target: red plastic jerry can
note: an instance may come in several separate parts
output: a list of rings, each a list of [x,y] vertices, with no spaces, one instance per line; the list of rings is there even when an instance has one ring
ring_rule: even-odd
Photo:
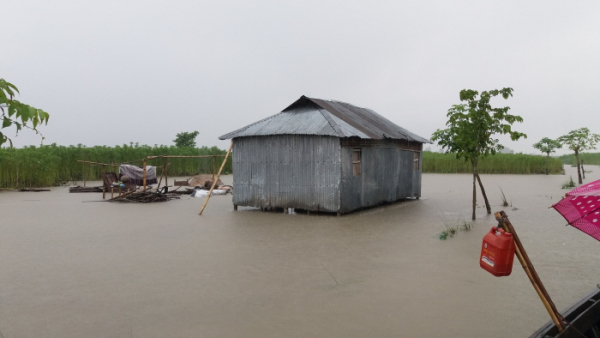
[[[492,227],[489,233],[484,236],[482,246],[480,260],[480,265],[481,267],[495,276],[506,276],[511,275],[515,250],[515,244],[511,233],[506,232],[500,228]]]

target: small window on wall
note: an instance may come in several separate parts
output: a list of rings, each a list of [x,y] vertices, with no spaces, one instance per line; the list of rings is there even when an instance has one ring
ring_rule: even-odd
[[[420,153],[418,152],[414,152],[413,166],[413,170],[420,170]]]
[[[361,175],[361,149],[353,149],[352,157],[353,173],[354,176],[358,176]]]

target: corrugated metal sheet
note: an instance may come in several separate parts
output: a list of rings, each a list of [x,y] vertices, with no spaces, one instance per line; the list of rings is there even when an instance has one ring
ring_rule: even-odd
[[[339,187],[341,171],[340,154],[340,143],[338,138],[323,136],[277,135],[273,136],[249,137],[236,138],[233,151],[234,190],[233,205],[258,207],[263,208],[293,208],[337,212],[340,208],[340,191]]]
[[[326,136],[277,135],[273,136],[245,137],[235,139],[233,154],[234,188],[233,205],[266,208],[293,208],[309,210],[346,213],[358,209],[406,198],[420,197],[421,185],[421,170],[413,170],[414,151],[402,149],[393,144],[385,146],[376,141],[374,147],[361,145],[361,175],[354,176],[352,169],[352,152],[357,147],[342,147],[339,138]]]
[[[381,147],[385,148],[389,147],[420,152],[423,148],[423,144],[418,142],[408,141],[404,140],[388,139],[375,140],[371,139],[347,138],[341,138],[341,143],[342,147]]]
[[[386,147],[378,146],[376,147],[361,147],[361,175],[354,176],[352,168],[352,152],[355,147],[341,147],[342,154],[341,158],[342,168],[341,195],[341,207],[340,212],[345,213],[361,208],[373,206],[402,199],[420,197],[421,170],[413,170],[414,151],[405,150],[390,146]]]
[[[280,113],[224,135],[220,139],[235,138],[233,153],[234,190],[233,203],[237,205],[265,208],[290,208],[343,213],[362,208],[411,197],[420,197],[421,185],[421,170],[413,170],[415,152],[420,155],[423,143],[429,141],[400,127],[369,109],[360,108],[342,102],[313,99],[304,96]],[[354,177],[352,167],[352,151],[356,148],[361,149],[361,174]]]
[[[333,101],[310,98],[306,98],[322,107],[345,122],[366,134],[369,138],[376,139],[392,138],[393,139],[401,139],[426,143],[431,142],[395,124],[384,117],[369,109],[357,107],[347,103],[337,101]]]
[[[356,137],[369,139],[397,139],[423,143],[428,143],[428,140],[412,133],[371,110],[354,106],[347,103],[310,98],[303,96],[280,113],[279,113],[219,137],[221,139],[255,136],[283,135],[287,134],[298,135],[310,135],[333,136],[342,138],[349,137]]]

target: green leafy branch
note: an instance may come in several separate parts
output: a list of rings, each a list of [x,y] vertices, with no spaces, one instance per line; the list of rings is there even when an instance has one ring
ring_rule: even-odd
[[[24,128],[32,130],[41,135],[43,140],[44,138],[38,130],[38,125],[47,124],[49,118],[49,114],[41,109],[38,109],[14,99],[15,94],[19,94],[18,88],[4,79],[0,79],[0,120],[2,120],[2,126],[0,129],[0,146],[7,142],[13,147],[12,140],[1,130],[14,126],[17,133]]]

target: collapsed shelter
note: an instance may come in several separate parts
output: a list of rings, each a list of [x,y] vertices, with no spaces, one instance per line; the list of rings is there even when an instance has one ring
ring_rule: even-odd
[[[339,215],[358,209],[407,198],[419,198],[421,193],[421,153],[423,144],[430,141],[408,131],[371,110],[354,106],[344,102],[324,100],[303,96],[279,113],[219,137],[219,139],[233,139],[233,171],[234,189],[233,206],[248,206],[266,209],[283,208],[292,208],[316,211],[335,212]]]

